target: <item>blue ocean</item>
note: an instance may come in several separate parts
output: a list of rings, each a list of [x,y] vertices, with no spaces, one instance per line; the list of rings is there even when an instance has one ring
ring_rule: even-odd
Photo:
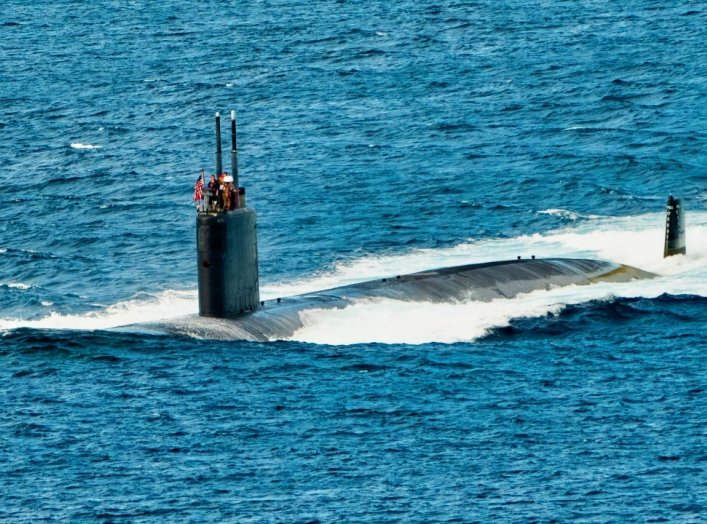
[[[0,521],[140,523],[269,522],[699,522],[707,520],[707,6],[701,1],[416,1],[380,2],[273,0],[247,2],[4,0],[0,9],[0,471]],[[201,170],[215,171],[213,113],[238,113],[240,180],[258,217],[261,297],[270,299],[431,268],[536,255],[597,258],[635,266],[661,275],[651,280],[557,288],[494,301],[440,304],[361,299],[343,309],[303,311],[303,327],[290,339],[262,343],[155,335],[112,328],[197,313],[194,184]],[[662,259],[665,205],[670,192],[686,205],[687,255]]]

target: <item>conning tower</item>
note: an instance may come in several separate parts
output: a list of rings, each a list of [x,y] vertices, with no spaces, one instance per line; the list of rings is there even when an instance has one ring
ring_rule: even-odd
[[[231,162],[232,182],[227,175],[221,182],[222,164],[220,114],[216,113],[216,176],[219,181],[219,191],[230,191],[231,205],[224,205],[223,194],[215,195],[206,189],[207,203],[198,209],[196,224],[199,301],[199,315],[207,317],[234,318],[254,311],[260,305],[256,221],[256,211],[245,206],[245,188],[239,187],[237,159],[236,120],[235,111],[231,111]]]

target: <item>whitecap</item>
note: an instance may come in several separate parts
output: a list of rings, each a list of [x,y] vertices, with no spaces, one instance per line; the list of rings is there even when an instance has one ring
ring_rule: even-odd
[[[569,210],[558,208],[550,208],[543,210],[537,212],[540,214],[544,214],[558,217],[573,221],[581,219],[592,218],[600,218],[600,215],[590,215],[592,214],[585,215]]]
[[[32,286],[27,284],[10,282],[10,283],[5,284],[10,288],[15,289],[26,290],[31,288]]]
[[[76,142],[70,144],[70,147],[74,149],[86,150],[99,149],[103,146],[98,145],[86,144]]]

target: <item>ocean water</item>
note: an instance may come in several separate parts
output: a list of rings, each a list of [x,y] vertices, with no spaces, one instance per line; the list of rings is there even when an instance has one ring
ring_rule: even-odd
[[[0,466],[1,522],[698,522],[707,516],[707,9],[702,1],[553,2],[549,1],[252,2],[106,1],[91,3],[4,0],[0,13]],[[555,289],[490,303],[431,304],[362,300],[343,310],[305,312],[305,327],[290,340],[263,343],[229,342],[111,332],[112,327],[197,312],[192,186],[200,170],[214,170],[213,112],[238,110],[240,176],[258,216],[262,295],[271,298],[434,267],[523,256],[587,256],[630,264],[660,274],[656,280]],[[661,259],[665,200],[671,191],[687,204],[687,256]]]

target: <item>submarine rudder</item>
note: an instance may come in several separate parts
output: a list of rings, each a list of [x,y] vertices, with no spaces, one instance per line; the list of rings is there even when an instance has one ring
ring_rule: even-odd
[[[666,222],[665,233],[664,258],[680,254],[685,255],[686,251],[685,216],[685,210],[682,199],[673,198],[673,194],[669,195],[666,207]]]

